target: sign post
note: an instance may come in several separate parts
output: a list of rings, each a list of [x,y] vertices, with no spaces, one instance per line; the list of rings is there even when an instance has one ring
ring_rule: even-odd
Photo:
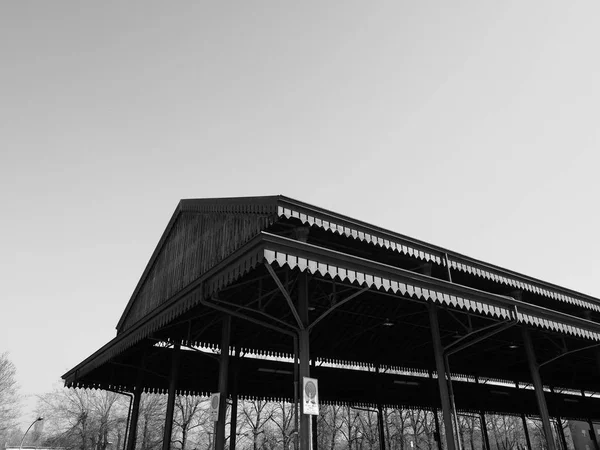
[[[220,404],[220,393],[212,393],[210,399],[210,411],[211,417],[214,422],[218,421],[219,410]]]
[[[313,378],[303,377],[303,395],[302,410],[303,414],[312,415],[319,415],[319,405],[318,384],[318,380]]]

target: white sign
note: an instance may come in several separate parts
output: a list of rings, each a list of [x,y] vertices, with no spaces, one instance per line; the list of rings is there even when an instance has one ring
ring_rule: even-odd
[[[220,393],[212,393],[210,399],[210,413],[213,421],[218,421],[219,410],[220,402]]]
[[[314,415],[319,415],[318,388],[318,380],[313,378],[303,377],[303,395],[302,410],[303,414]]]

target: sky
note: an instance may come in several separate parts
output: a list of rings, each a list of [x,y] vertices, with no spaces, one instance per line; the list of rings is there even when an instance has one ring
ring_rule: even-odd
[[[0,5],[0,352],[9,351],[26,404],[21,421],[31,422],[36,396],[59,386],[60,376],[115,336],[115,327],[159,239],[180,199],[281,194],[600,298],[598,229],[600,81],[598,2],[389,1],[213,2],[106,1],[100,2],[6,0]]]

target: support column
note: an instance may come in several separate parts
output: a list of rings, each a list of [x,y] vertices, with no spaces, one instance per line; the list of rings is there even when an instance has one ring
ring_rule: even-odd
[[[491,450],[488,433],[486,420],[485,415],[485,411],[480,409],[479,414],[480,422],[480,426],[482,433],[482,438],[483,450]],[[476,376],[475,379],[476,384],[479,384],[479,377]],[[532,449],[527,449],[530,450]]]
[[[455,443],[453,431],[453,427],[450,402],[446,378],[446,374],[444,361],[443,348],[441,341],[436,305],[428,301],[427,306],[428,307],[433,343],[433,347],[438,375],[438,383],[440,394],[445,430],[446,441],[447,445],[447,450],[455,450]]]
[[[483,438],[484,444],[485,446],[485,450],[491,450],[489,439],[488,431],[487,428],[487,424],[484,411],[480,411],[480,421]]]
[[[381,402],[381,388],[380,390],[381,382],[379,363],[376,366],[377,379],[376,386],[377,413],[378,426],[379,442],[379,446],[380,450],[385,450],[385,434],[384,421],[383,410]]]
[[[435,439],[437,443],[438,450],[443,450],[441,439],[440,422],[439,424],[438,412],[437,408],[433,411],[436,430],[436,432]]]
[[[307,329],[309,319],[308,314],[308,278],[306,273],[301,273],[298,278],[298,291],[297,308],[300,319],[305,328],[299,331],[299,398],[302,403],[303,395],[302,391],[303,383],[303,377],[310,377],[310,370],[309,359],[310,361],[309,332]],[[300,450],[311,450],[311,416],[303,413],[303,406],[300,412],[300,428],[299,432],[300,438]]]
[[[294,429],[296,432],[294,436],[295,449],[299,449],[299,439],[300,419],[299,396],[300,392],[299,373],[299,338],[293,338],[294,358],[294,368],[293,372],[294,380]]]
[[[444,357],[445,370],[447,375],[447,380],[450,403],[451,408],[453,417],[453,422],[455,427],[455,431],[457,439],[457,444],[458,450],[462,450],[462,437],[460,431],[457,412],[455,403],[455,399],[451,374],[448,356],[446,354]]]
[[[557,430],[559,437],[560,437],[563,448],[563,450],[568,450],[568,446],[567,443],[566,438],[562,424],[562,418],[559,416],[556,417],[556,422]]]
[[[529,432],[526,417],[524,413],[522,413],[521,416],[527,446],[527,450],[532,450]],[[518,381],[515,381],[515,385],[516,389],[520,389]]]
[[[126,446],[124,447],[128,450],[134,450],[137,438],[137,427],[140,414],[140,402],[142,398],[142,392],[144,389],[144,369],[146,365],[146,351],[144,350],[140,359],[139,365],[135,382],[135,386],[133,394],[133,404],[129,403],[129,414],[127,418],[127,428],[125,434]]]
[[[438,450],[443,450],[441,441],[440,426],[438,415],[438,408],[433,408],[432,412],[434,416],[435,428],[435,433],[434,437],[436,441]],[[433,380],[433,374],[432,370],[429,370],[429,378]]]
[[[312,450],[317,450],[318,448],[318,416],[314,415],[311,416],[311,438]]]
[[[215,450],[225,450],[225,429],[228,389],[229,359],[230,338],[231,330],[231,316],[227,315],[223,317],[222,329],[221,350],[218,383],[218,388],[220,396],[218,420],[217,420],[215,433]]]
[[[537,363],[532,341],[527,328],[522,327],[521,330],[529,367],[532,379],[539,411],[541,419],[548,450],[557,450],[555,444],[553,437],[551,425],[541,379],[539,372],[539,367]]]
[[[137,383],[135,389],[133,399],[133,403],[131,413],[128,437],[126,437],[127,441],[127,450],[134,450],[135,448],[137,436],[137,427],[139,415],[139,411],[142,389],[141,383]]]
[[[169,382],[167,406],[163,438],[163,443],[162,450],[170,450],[175,401],[179,369],[180,349],[180,343],[176,343],[173,348],[172,353],[172,361]]]
[[[528,450],[532,450],[531,442],[528,427],[526,416],[523,412],[521,415],[525,437],[526,439],[527,448]]]
[[[318,448],[318,416],[314,415],[311,416],[311,423],[312,445],[312,450],[317,450]],[[313,358],[312,363],[312,364],[313,369],[316,365],[316,359]]]
[[[568,447],[565,434],[562,425],[562,419],[559,415],[555,417],[556,423],[556,428],[557,434],[559,438],[561,441],[562,449],[564,450],[568,450]],[[553,387],[550,387],[551,392],[555,395],[555,391]]]
[[[384,422],[383,409],[381,403],[377,403],[378,424],[379,442],[379,446],[380,450],[384,450],[386,449],[385,442],[385,433]]]
[[[233,376],[231,393],[232,401],[231,411],[230,434],[229,450],[235,450],[236,446],[237,432],[237,420],[238,398],[238,384],[239,368],[240,348],[236,346],[235,352],[235,356],[232,362],[232,376]]]
[[[146,363],[146,358],[147,354],[145,350],[141,356],[138,369],[137,368],[136,384],[134,389],[132,405],[130,402],[130,411],[128,419],[125,440],[126,438],[126,450],[134,450],[136,445],[137,435],[137,429],[139,417],[139,410],[142,391],[143,393],[144,370]]]

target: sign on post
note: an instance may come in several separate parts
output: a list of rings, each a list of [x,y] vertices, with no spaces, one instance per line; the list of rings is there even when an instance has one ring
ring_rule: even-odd
[[[212,393],[210,399],[210,412],[212,419],[214,422],[218,421],[220,402],[220,393]]]
[[[303,414],[312,415],[319,415],[318,390],[318,380],[313,378],[303,377],[303,400],[302,404],[303,406],[302,410]]]

